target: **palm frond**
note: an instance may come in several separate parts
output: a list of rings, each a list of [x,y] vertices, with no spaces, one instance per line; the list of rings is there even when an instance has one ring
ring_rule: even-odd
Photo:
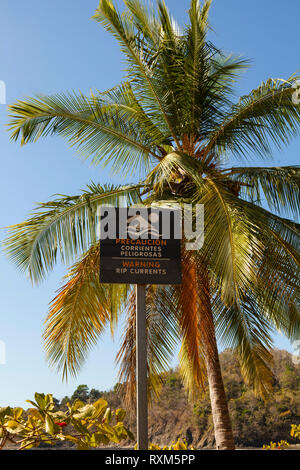
[[[116,87],[103,93],[92,94],[93,101],[95,109],[100,106],[107,111],[111,112],[113,117],[113,112],[117,111],[120,120],[126,121],[127,125],[135,126],[137,137],[139,140],[143,141],[152,149],[156,151],[159,146],[170,145],[171,142],[168,134],[164,134],[156,123],[154,118],[151,114],[151,110],[143,108],[142,104],[138,99],[138,90],[134,85],[133,81],[127,81]],[[157,152],[155,155],[158,158]]]
[[[148,44],[154,49],[159,41],[161,36],[161,27],[156,17],[155,9],[152,3],[148,2],[149,3],[142,2],[138,0],[125,0],[124,3],[127,7],[130,13],[130,18],[135,27],[140,34],[144,36],[144,41]]]
[[[116,322],[118,315],[127,297],[128,289],[127,285],[104,285],[99,282],[99,266],[100,254],[99,243],[89,249],[82,259],[73,266],[66,277],[67,282],[62,287],[51,303],[46,322],[44,337],[47,356],[49,363],[63,373],[63,377],[67,378],[68,374],[75,375],[83,364],[91,347],[95,345],[107,325],[110,323],[112,330]]]
[[[152,50],[145,46],[142,36],[136,31],[135,26],[130,17],[125,14],[121,15],[110,0],[100,0],[98,8],[93,17],[96,21],[102,24],[104,28],[114,36],[120,44],[122,51],[128,59],[128,75],[135,83],[139,83],[145,103],[152,111],[164,132],[168,131],[178,148],[180,148],[179,142],[173,127],[172,117],[166,110],[166,97],[161,94],[160,89],[154,74],[156,49]]]
[[[51,96],[41,95],[35,98],[27,98],[10,106],[10,120],[8,128],[11,132],[11,138],[15,140],[20,138],[22,144],[36,141],[41,137],[57,134],[69,140],[70,145],[77,148],[96,165],[100,162],[107,164],[112,162],[114,171],[122,165],[123,171],[131,171],[144,166],[144,170],[149,168],[149,159],[156,158],[154,143],[161,135],[151,123],[150,118],[146,118],[142,109],[138,104],[129,85],[123,85],[116,90],[100,95],[91,94],[91,98],[80,94],[59,94]],[[115,102],[111,103],[113,93]]]
[[[180,364],[180,370],[184,384],[191,398],[198,387],[203,388],[206,374],[205,358],[205,354],[209,354],[212,339],[214,332],[211,328],[211,323],[212,319],[207,288],[203,279],[192,256],[188,252],[184,252],[182,268],[182,285],[176,289],[178,297],[178,320],[180,328],[182,340],[179,356]],[[207,343],[204,350],[203,342]]]
[[[97,230],[99,219],[97,212],[100,205],[109,205],[118,206],[126,204],[130,205],[141,201],[139,191],[141,185],[125,186],[109,186],[91,185],[78,196],[62,196],[47,203],[40,203],[37,210],[27,221],[8,227],[8,236],[4,243],[7,255],[21,270],[27,272],[32,282],[39,282],[44,278],[47,272],[53,268],[59,254],[62,261],[68,264],[75,261],[77,256],[87,251],[97,238]]]
[[[221,309],[216,317],[216,325],[217,335],[223,345],[230,348],[234,348],[238,354],[240,362],[242,374],[246,382],[253,387],[254,391],[264,397],[267,397],[272,389],[273,378],[272,369],[272,356],[270,352],[272,345],[271,333],[272,329],[271,325],[260,311],[254,300],[246,294],[240,298],[239,305],[234,304],[229,307]]]
[[[256,267],[255,263],[263,257],[263,247],[260,242],[256,228],[251,219],[245,217],[241,217],[235,206],[237,198],[217,180],[207,177],[204,190],[202,196],[198,201],[204,205],[205,219],[205,236],[204,245],[200,255],[204,258],[219,286],[221,294],[222,301],[228,306],[234,303],[238,304],[241,289],[247,291],[255,277]]]
[[[161,198],[163,193],[168,191],[170,195],[180,196],[179,188],[184,185],[184,192],[189,194],[194,190],[196,193],[200,191],[204,184],[202,176],[203,172],[203,166],[202,162],[182,152],[175,151],[177,152],[172,152],[163,157],[161,160],[148,175],[145,181],[145,184],[152,187],[158,198]]]
[[[286,166],[284,167],[237,167],[226,170],[226,175],[235,181],[243,184],[241,196],[245,195],[251,201],[258,205],[262,205],[266,202],[271,210],[280,213],[295,215],[300,215],[300,166]]]
[[[217,125],[215,130],[211,134],[208,140],[206,153],[214,149],[218,155],[229,151],[239,158],[243,156],[246,157],[251,152],[255,152],[264,158],[271,153],[270,141],[279,148],[289,143],[292,137],[298,135],[300,119],[300,106],[293,103],[292,98],[294,91],[293,84],[299,77],[293,76],[286,80],[278,79],[269,79],[248,95],[243,96],[237,104],[233,105],[232,109],[221,123]]]
[[[179,336],[175,312],[174,300],[170,289],[166,287],[152,285],[147,287],[146,298],[147,344],[148,378],[148,396],[150,401],[155,397],[159,396],[162,382],[162,378],[161,374],[168,370]],[[123,391],[125,391],[125,400],[129,406],[132,406],[135,397],[136,377],[136,336],[135,321],[136,315],[135,292],[132,291],[128,302],[127,309],[126,326],[119,351],[116,358],[116,362],[119,366],[119,382],[124,383]]]

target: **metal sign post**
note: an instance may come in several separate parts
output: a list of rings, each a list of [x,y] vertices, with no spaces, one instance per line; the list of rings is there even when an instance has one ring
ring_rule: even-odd
[[[137,411],[137,445],[139,450],[148,450],[148,418],[147,395],[147,343],[146,320],[146,284],[160,284],[165,285],[181,283],[181,241],[175,235],[176,229],[181,228],[180,221],[175,215],[179,211],[165,208],[155,209],[147,208],[145,213],[141,214],[142,208],[137,208],[138,215],[132,215],[133,208],[120,208],[102,207],[102,212],[100,225],[103,229],[103,237],[100,235],[100,270],[99,279],[101,283],[136,284],[136,389]],[[139,221],[138,233],[129,225],[135,220]],[[113,236],[105,236],[110,223],[111,223]],[[122,221],[125,221],[125,235],[123,229]],[[156,216],[157,227],[153,216]]]
[[[146,321],[146,286],[138,284],[136,286],[136,389],[137,411],[137,442],[138,450],[148,450],[148,418],[147,395],[147,344]]]

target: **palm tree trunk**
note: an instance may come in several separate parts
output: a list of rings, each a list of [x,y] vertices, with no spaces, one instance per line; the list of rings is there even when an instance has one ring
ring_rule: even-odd
[[[220,364],[216,339],[214,322],[212,314],[208,272],[205,267],[202,267],[201,272],[198,272],[198,283],[200,279],[200,289],[198,286],[199,318],[199,325],[202,335],[202,344],[205,360],[210,397],[216,444],[216,449],[231,450],[235,449],[233,433],[223,381]]]
[[[232,427],[228,409],[227,399],[225,393],[221,371],[217,347],[216,341],[213,355],[210,347],[209,353],[205,355],[205,359],[209,389],[215,437],[217,449],[234,450],[235,448],[234,439],[232,431]]]

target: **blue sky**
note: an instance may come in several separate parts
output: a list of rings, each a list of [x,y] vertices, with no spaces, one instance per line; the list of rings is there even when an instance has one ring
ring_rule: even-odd
[[[112,87],[121,80],[123,64],[117,43],[97,24],[90,19],[97,5],[97,0],[38,0],[16,1],[1,0],[0,54],[0,79],[6,83],[8,104],[20,98],[38,93],[48,94],[73,89],[88,93],[91,88],[102,90]],[[119,334],[112,343],[109,333],[103,336],[102,340],[93,351],[76,379],[63,383],[59,374],[49,368],[45,360],[41,336],[48,305],[66,272],[64,266],[58,266],[42,285],[35,287],[7,261],[4,255],[0,253],[1,290],[0,295],[0,340],[6,343],[6,364],[0,366],[0,407],[7,404],[25,406],[24,399],[30,399],[35,391],[52,393],[59,398],[71,393],[78,384],[85,383],[91,388],[108,389],[115,383],[117,371],[114,365],[114,357],[119,345]],[[289,78],[299,67],[299,28],[300,0],[290,0],[284,3],[280,0],[254,0],[250,2],[237,0],[214,0],[211,12],[211,21],[214,32],[210,38],[225,51],[245,55],[253,60],[252,68],[244,74],[236,90],[240,94],[245,94],[269,77]],[[54,193],[75,194],[92,180],[102,183],[108,181],[121,182],[121,177],[112,175],[83,161],[60,138],[50,138],[22,147],[10,141],[5,126],[7,122],[7,108],[0,104],[0,147],[1,161],[0,236],[2,241],[5,234],[3,227],[22,221],[38,202],[47,201]],[[268,164],[285,165],[299,163],[299,137],[283,152],[274,151],[274,161]],[[184,23],[189,0],[168,0],[167,3],[179,23]],[[292,351],[290,343],[281,336],[276,336],[276,346]],[[254,165],[260,162],[254,158]]]

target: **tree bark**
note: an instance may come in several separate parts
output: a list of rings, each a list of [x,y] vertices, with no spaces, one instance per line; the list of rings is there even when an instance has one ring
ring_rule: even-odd
[[[212,355],[211,348],[209,354],[205,354],[205,359],[211,404],[215,438],[216,442],[216,448],[219,450],[234,450],[235,448],[233,433],[232,432],[232,428],[224,386],[221,371],[218,353],[216,341],[215,342],[215,350]]]
[[[205,361],[210,397],[216,444],[217,450],[235,450],[235,446],[231,423],[221,370],[217,345],[214,322],[211,306],[211,301],[208,272],[203,266],[198,275],[198,283],[201,282],[198,288],[199,308],[199,327],[201,331],[203,352],[205,357]]]

